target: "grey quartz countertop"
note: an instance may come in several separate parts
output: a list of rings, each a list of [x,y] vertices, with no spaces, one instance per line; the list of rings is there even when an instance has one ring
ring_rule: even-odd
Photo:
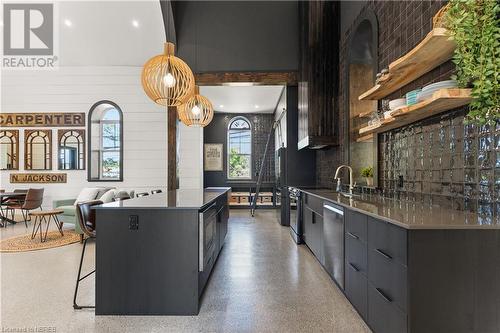
[[[388,198],[377,195],[372,195],[364,194],[350,199],[334,191],[322,189],[316,189],[298,188],[303,192],[310,194],[352,210],[360,212],[373,217],[407,229],[500,229],[500,221],[498,217],[483,217],[476,213],[472,212],[455,210],[434,205],[418,202]]]
[[[231,190],[229,187],[212,187],[204,189],[182,189],[174,191],[169,191],[165,193],[160,193],[132,199],[108,203],[95,207],[95,209],[114,208],[141,209],[161,209],[165,208],[176,209],[201,209],[213,202],[220,196]]]

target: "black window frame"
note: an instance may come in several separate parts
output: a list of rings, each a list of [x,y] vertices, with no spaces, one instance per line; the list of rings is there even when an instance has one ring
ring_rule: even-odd
[[[229,120],[227,127],[226,140],[227,144],[226,161],[226,173],[225,177],[228,182],[247,182],[253,180],[253,158],[254,154],[253,147],[253,130],[251,121],[247,118],[243,116],[235,116]],[[230,131],[235,131],[233,130],[249,131],[250,135],[250,154],[239,154],[242,155],[249,155],[250,159],[249,164],[250,169],[249,172],[249,177],[240,177],[234,178],[229,176],[230,170],[229,164],[230,162]],[[248,128],[243,128],[239,129],[237,128],[232,128],[233,123],[238,120],[242,120],[248,124]]]
[[[88,135],[87,150],[87,182],[123,182],[123,173],[124,155],[123,151],[124,141],[123,114],[121,108],[115,103],[109,100],[102,100],[93,104],[88,113],[87,122]],[[120,116],[119,124],[120,126],[120,169],[120,177],[116,179],[108,179],[92,178],[92,115],[96,108],[103,104],[108,104],[114,107],[118,112]]]

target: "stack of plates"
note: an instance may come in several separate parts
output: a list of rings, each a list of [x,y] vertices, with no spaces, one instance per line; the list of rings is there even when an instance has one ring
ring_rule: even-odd
[[[411,91],[406,94],[406,99],[407,105],[412,105],[417,103],[417,98],[420,93],[421,93],[421,89],[416,89],[412,91]]]
[[[431,84],[426,86],[422,88],[422,90],[420,94],[418,94],[417,101],[418,102],[420,102],[432,97],[433,93],[441,89],[454,88],[458,87],[457,86],[457,82],[454,80],[445,80],[447,81],[442,81]]]

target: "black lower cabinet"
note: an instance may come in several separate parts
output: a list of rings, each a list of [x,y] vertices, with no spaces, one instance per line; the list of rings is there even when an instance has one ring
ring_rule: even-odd
[[[323,217],[315,212],[309,208],[309,206],[305,205],[303,214],[304,224],[304,231],[303,233],[304,241],[316,257],[320,262],[322,264],[324,264],[323,246]]]
[[[364,320],[367,321],[368,317],[368,299],[367,290],[368,284],[366,276],[362,274],[356,266],[351,263],[347,263],[345,269],[345,294],[355,308]]]
[[[406,229],[344,205],[344,294],[374,333],[500,333],[500,259],[500,229]],[[331,236],[323,231],[324,216],[318,211],[323,204],[331,201],[305,194],[303,215],[305,232],[305,242],[319,261],[325,266],[322,243],[331,242]]]
[[[372,330],[377,333],[402,333],[407,332],[407,323],[406,314],[393,304],[389,298],[379,289],[373,286],[369,282],[368,293],[368,323]]]

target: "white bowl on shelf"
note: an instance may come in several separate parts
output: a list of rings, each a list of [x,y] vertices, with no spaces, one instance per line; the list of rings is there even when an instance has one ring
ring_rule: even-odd
[[[458,86],[457,81],[453,80],[444,80],[446,81],[441,81],[427,85],[422,88],[422,93],[427,93],[431,91],[436,91],[440,89],[455,88]]]
[[[389,107],[391,111],[397,110],[396,109],[401,107],[406,106],[406,98],[398,98],[400,99],[395,99],[390,101],[389,103]]]

